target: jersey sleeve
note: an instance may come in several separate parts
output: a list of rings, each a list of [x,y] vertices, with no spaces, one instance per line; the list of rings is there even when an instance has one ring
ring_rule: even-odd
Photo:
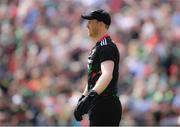
[[[113,47],[106,45],[107,46],[102,46],[100,49],[99,54],[100,62],[107,61],[105,60],[110,60],[115,61],[115,56],[116,58],[115,51],[114,52]]]

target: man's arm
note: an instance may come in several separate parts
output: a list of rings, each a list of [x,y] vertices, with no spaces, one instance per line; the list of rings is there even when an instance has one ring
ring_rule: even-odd
[[[102,73],[98,80],[93,89],[94,90],[100,95],[105,89],[108,85],[112,79],[113,75],[114,63],[112,60],[108,60],[101,63],[101,71]]]
[[[85,97],[88,93],[88,84],[86,84],[83,94]]]
[[[108,60],[101,63],[101,71],[102,73],[93,89],[88,93],[87,88],[87,84],[85,90],[82,96],[87,94],[87,96],[84,96],[80,102],[78,104],[75,110],[74,115],[76,119],[76,120],[81,121],[82,119],[82,115],[86,114],[92,106],[94,101],[95,101],[99,94],[101,94],[109,84],[112,79],[113,76],[114,62],[110,60]]]
[[[93,89],[94,90],[99,94],[101,94],[105,89],[108,85],[112,79],[114,66],[114,62],[112,60],[108,60],[106,61],[105,61],[101,63],[101,71],[102,73]],[[84,90],[83,94],[85,97],[88,93],[88,86],[86,83],[86,86]]]
[[[81,112],[78,111],[78,106],[80,102],[81,100],[82,102],[83,97],[84,99],[86,95],[87,97],[88,91],[88,85],[86,84],[84,91],[81,97],[79,98],[77,106],[75,109],[74,114],[74,116],[77,121],[81,121],[82,120],[82,116]]]

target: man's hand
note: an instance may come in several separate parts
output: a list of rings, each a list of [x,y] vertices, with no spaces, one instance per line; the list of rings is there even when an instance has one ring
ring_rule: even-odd
[[[85,96],[83,95],[79,98],[77,107],[76,107],[74,112],[74,116],[77,121],[81,121],[82,119],[82,115],[77,109],[78,106],[80,102]]]
[[[74,112],[74,116],[77,121],[81,121],[82,119],[82,115],[77,109],[77,107]]]
[[[93,91],[90,91],[88,95],[81,100],[78,104],[77,108],[76,109],[79,114],[81,114],[81,116],[88,113],[88,111],[92,108],[93,104],[93,102],[97,99],[98,95],[96,91],[92,90]]]

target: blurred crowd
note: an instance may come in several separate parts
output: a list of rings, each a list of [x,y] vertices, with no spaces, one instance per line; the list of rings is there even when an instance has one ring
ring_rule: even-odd
[[[112,24],[108,32],[109,32],[112,38],[117,45],[120,53],[120,65],[118,87],[118,94],[123,106],[123,113],[121,125],[180,125],[180,0],[1,0],[0,3],[0,126],[17,125],[29,125],[33,126],[44,125],[64,125],[71,126],[88,125],[88,117],[84,116],[84,120],[80,122],[75,121],[73,115],[73,111],[78,99],[81,95],[87,80],[87,58],[89,51],[93,46],[93,43],[87,35],[86,21],[81,20],[81,14],[85,13],[98,8],[102,8],[110,12],[112,19]]]

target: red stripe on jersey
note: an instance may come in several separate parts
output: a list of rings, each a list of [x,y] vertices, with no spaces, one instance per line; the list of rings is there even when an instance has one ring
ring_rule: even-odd
[[[100,38],[98,42],[101,42],[103,40],[107,37],[109,37],[109,34],[105,34],[104,36]]]

